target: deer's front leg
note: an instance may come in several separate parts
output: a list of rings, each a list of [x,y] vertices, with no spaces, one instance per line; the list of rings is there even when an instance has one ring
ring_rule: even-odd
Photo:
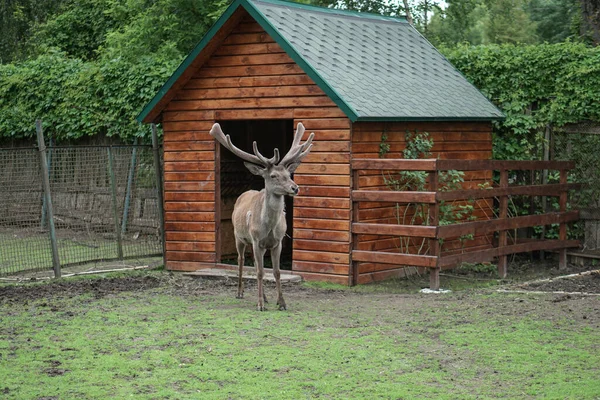
[[[238,274],[238,287],[237,298],[239,299],[243,298],[243,293],[244,291],[243,286],[243,282],[242,278],[243,272],[244,260],[246,245],[240,240],[236,240],[236,247],[238,254],[238,265],[239,269]]]
[[[264,270],[263,264],[264,260],[264,255],[267,249],[260,248],[258,243],[253,243],[253,247],[255,266],[257,271],[258,293],[258,305],[257,307],[258,311],[264,311],[265,309],[264,302],[265,296],[263,284]]]
[[[275,278],[276,282],[276,286],[278,295],[277,305],[279,306],[279,310],[286,310],[286,304],[284,300],[281,287],[280,276],[280,257],[282,249],[281,242],[279,245],[271,250],[271,257],[273,268],[273,274]]]

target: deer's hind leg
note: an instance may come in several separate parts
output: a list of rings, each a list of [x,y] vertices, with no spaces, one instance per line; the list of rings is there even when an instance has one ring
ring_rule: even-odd
[[[240,299],[243,298],[243,292],[244,292],[242,276],[243,274],[243,269],[245,258],[244,260],[246,245],[243,241],[236,239],[236,247],[238,254],[238,265],[239,269],[238,274],[238,290],[236,298]]]

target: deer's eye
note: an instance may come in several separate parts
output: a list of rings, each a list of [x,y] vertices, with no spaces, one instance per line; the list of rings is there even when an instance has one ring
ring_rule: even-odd
[[[271,178],[273,179],[277,177],[276,176],[275,174],[271,174],[270,177]]]

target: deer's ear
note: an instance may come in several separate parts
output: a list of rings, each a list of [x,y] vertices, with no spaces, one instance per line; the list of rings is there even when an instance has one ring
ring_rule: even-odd
[[[292,163],[290,164],[286,167],[290,174],[293,174],[298,167],[299,167],[301,163],[299,162],[295,162],[297,163]]]
[[[263,176],[266,169],[262,168],[261,167],[251,163],[245,162],[244,163],[244,164],[249,171],[253,174],[259,176]]]

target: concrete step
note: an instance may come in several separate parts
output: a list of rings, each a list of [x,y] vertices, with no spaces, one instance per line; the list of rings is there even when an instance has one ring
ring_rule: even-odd
[[[202,269],[197,271],[184,273],[183,275],[192,277],[201,278],[224,279],[237,279],[238,275],[238,271],[234,270],[215,268],[210,268],[208,269]],[[302,277],[298,275],[292,274],[286,271],[281,271],[280,279],[282,283],[298,282],[302,282]],[[250,281],[255,281],[257,280],[254,268],[250,269],[245,268],[242,277],[242,279]],[[265,274],[262,281],[275,282],[275,279],[272,272],[272,269],[265,268]]]

